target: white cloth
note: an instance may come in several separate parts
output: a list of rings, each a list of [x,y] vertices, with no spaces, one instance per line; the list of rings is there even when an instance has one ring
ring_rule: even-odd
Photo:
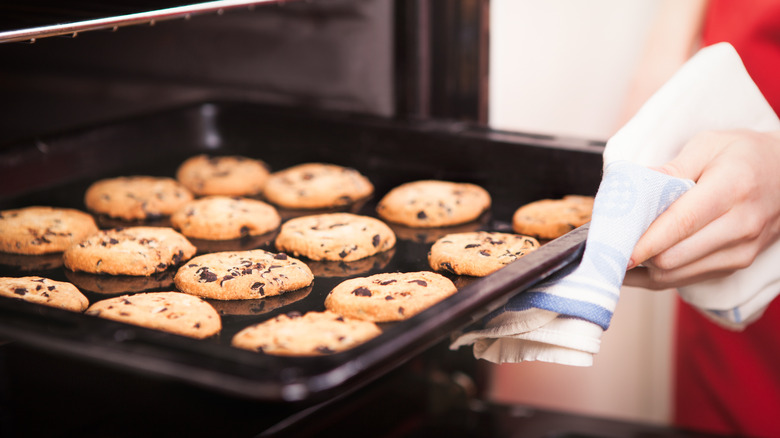
[[[453,349],[473,344],[475,357],[498,363],[536,360],[583,366],[592,365],[594,354],[599,351],[601,334],[607,329],[617,302],[628,259],[637,241],[654,219],[687,190],[693,186],[693,182],[670,177],[643,167],[660,165],[672,159],[686,142],[703,130],[744,128],[762,131],[780,129],[780,122],[749,76],[732,46],[722,43],[701,50],[689,61],[644,105],[633,119],[608,141],[604,156],[604,176],[595,199],[593,216],[582,260],[579,265],[511,298],[507,304],[484,319],[482,327],[473,327],[458,336],[451,345]],[[766,306],[780,292],[780,270],[771,269],[771,260],[780,260],[780,242],[761,255],[751,267],[721,280],[702,283],[681,289],[681,296],[722,324],[734,328],[741,327],[758,317]]]

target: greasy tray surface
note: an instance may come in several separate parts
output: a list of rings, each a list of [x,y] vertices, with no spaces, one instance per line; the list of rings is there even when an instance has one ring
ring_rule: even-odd
[[[427,253],[434,240],[447,233],[468,230],[510,231],[511,213],[520,205],[540,198],[595,193],[600,176],[600,145],[471,129],[451,124],[415,124],[337,115],[308,114],[247,104],[207,103],[51,136],[0,150],[0,209],[31,205],[67,206],[84,210],[83,193],[91,182],[104,177],[137,174],[173,176],[177,165],[196,153],[237,154],[260,158],[277,170],[302,162],[323,161],[356,168],[371,179],[377,189],[374,196],[350,211],[373,216],[377,200],[392,187],[404,182],[425,178],[472,182],[487,188],[493,198],[493,208],[476,222],[448,229],[416,230],[394,227],[399,241],[393,251],[351,264],[309,262],[316,274],[312,287],[280,297],[248,302],[214,302],[223,313],[223,332],[216,338],[200,341],[8,299],[0,299],[0,332],[2,336],[53,351],[77,355],[127,369],[163,375],[226,392],[269,401],[318,400],[372,380],[502,304],[511,294],[524,289],[581,256],[586,229],[578,229],[490,276],[480,279],[451,276],[460,292],[407,321],[383,325],[383,335],[361,346],[335,355],[310,358],[282,358],[230,348],[232,335],[247,326],[289,311],[324,310],[324,296],[343,279],[383,272],[428,270]],[[92,302],[129,291],[172,290],[172,271],[144,279],[76,274],[63,268],[58,255],[34,257],[0,254],[0,276],[40,275],[77,284]],[[248,241],[211,242],[193,241],[203,252],[257,247],[274,251],[272,234]],[[119,224],[99,219],[100,226],[109,227]]]

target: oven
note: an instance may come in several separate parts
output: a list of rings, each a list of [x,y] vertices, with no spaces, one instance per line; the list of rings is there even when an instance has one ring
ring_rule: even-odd
[[[0,37],[3,118],[0,131],[0,210],[36,204],[84,209],[83,191],[98,178],[136,174],[172,176],[180,162],[198,153],[259,157],[276,171],[302,162],[328,162],[358,169],[374,183],[375,195],[349,211],[374,216],[377,199],[399,184],[424,178],[477,183],[489,191],[494,204],[476,221],[452,228],[420,229],[392,226],[398,240],[395,249],[360,266],[323,269],[311,286],[287,300],[221,310],[223,330],[216,338],[197,340],[9,299],[0,299],[0,423],[3,436],[152,436],[174,434],[185,436],[451,436],[691,436],[675,430],[490,402],[484,395],[485,370],[468,349],[448,350],[450,337],[503,304],[508,298],[578,260],[583,250],[587,226],[575,230],[485,278],[453,277],[458,293],[406,321],[384,325],[381,336],[344,353],[311,358],[276,357],[232,348],[228,341],[239,329],[283,313],[321,310],[326,293],[344,279],[367,274],[427,269],[427,254],[434,240],[450,232],[484,230],[511,231],[511,213],[526,202],[569,194],[594,195],[600,179],[602,143],[587,140],[491,130],[486,125],[487,1],[322,0],[306,1],[121,2],[110,6],[95,2],[28,2],[0,7],[5,21]],[[108,282],[99,276],[79,276],[63,267],[60,256],[1,256],[2,276],[38,275],[76,284],[92,302],[122,293],[171,290],[171,276],[163,273],[145,284]],[[272,237],[263,241],[231,241],[199,252],[254,248],[274,249]],[[116,225],[98,218],[102,228]]]

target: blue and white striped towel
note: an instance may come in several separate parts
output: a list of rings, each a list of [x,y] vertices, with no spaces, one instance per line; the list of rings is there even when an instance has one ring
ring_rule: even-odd
[[[475,356],[498,362],[515,361],[520,357],[505,357],[505,354],[519,353],[523,360],[544,360],[576,365],[589,365],[592,361],[592,354],[598,351],[601,333],[608,328],[617,303],[630,255],[637,241],[654,219],[682,194],[694,185],[692,181],[674,178],[627,161],[619,161],[608,165],[594,201],[593,215],[581,263],[574,268],[562,271],[543,283],[511,298],[508,303],[486,318],[487,322],[484,328],[464,333],[452,347],[475,343]],[[538,343],[558,346],[554,351],[539,347]]]
[[[473,327],[458,336],[451,345],[453,349],[473,344],[475,357],[498,363],[536,360],[583,366],[592,365],[594,354],[599,351],[601,334],[608,328],[617,302],[629,257],[637,241],[656,217],[693,185],[692,181],[675,178],[650,170],[646,166],[659,166],[675,157],[685,143],[700,131],[737,128],[767,131],[780,129],[780,121],[746,72],[741,60],[731,45],[722,43],[701,50],[676,73],[607,144],[604,156],[605,166],[603,179],[595,198],[593,215],[582,261],[578,266],[512,298],[505,306],[485,318],[481,327]],[[723,279],[701,283],[680,289],[680,296],[723,326],[739,329],[759,317],[768,304],[780,291],[780,275],[775,268],[780,256],[780,241],[759,256],[752,266]]]

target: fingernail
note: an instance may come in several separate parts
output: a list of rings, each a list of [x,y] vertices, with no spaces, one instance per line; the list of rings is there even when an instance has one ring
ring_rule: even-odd
[[[630,260],[629,258],[629,262],[627,267],[626,270],[630,270],[634,268],[636,265],[636,263],[632,257]]]

